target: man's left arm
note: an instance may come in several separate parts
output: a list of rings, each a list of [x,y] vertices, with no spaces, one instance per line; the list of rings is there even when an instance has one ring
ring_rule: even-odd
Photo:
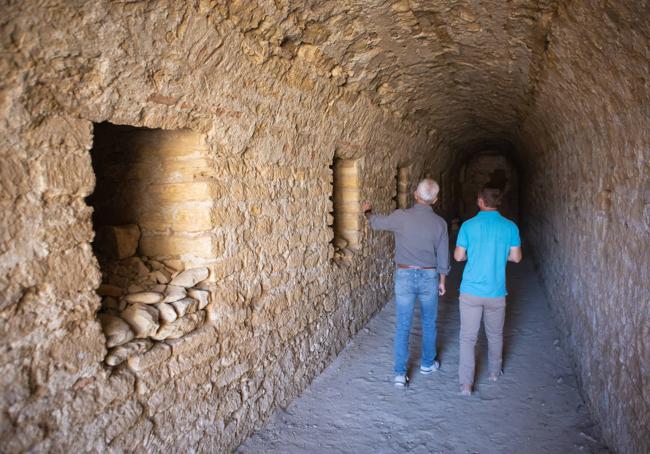
[[[522,257],[521,241],[519,231],[517,226],[513,224],[510,243],[509,253],[506,259],[511,262],[518,263],[522,260],[523,256]]]
[[[457,241],[456,246],[454,252],[454,259],[459,262],[467,260],[468,236],[467,238],[466,226],[464,223],[461,227],[457,237]]]
[[[447,224],[443,221],[443,230],[439,236],[438,242],[435,247],[437,263],[437,268],[440,278],[438,289],[439,296],[446,294],[446,277],[450,270],[449,242]]]

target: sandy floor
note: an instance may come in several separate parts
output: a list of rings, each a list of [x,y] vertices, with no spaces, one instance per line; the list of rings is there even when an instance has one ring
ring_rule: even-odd
[[[542,291],[530,263],[518,264],[508,269],[509,294],[505,333],[504,374],[496,385],[487,381],[485,336],[481,329],[478,348],[478,377],[472,397],[461,397],[457,391],[458,340],[459,322],[457,295],[460,267],[453,269],[448,293],[439,304],[438,339],[441,370],[429,376],[421,375],[417,370],[421,335],[417,313],[411,338],[411,383],[407,389],[396,389],[392,383],[392,341],[394,321],[394,303],[390,303],[351,341],[340,355],[312,384],[304,393],[287,408],[276,412],[263,430],[255,434],[238,449],[243,453],[385,453],[402,452],[425,453],[600,453],[609,452],[597,440],[598,429],[591,422],[579,393],[567,354],[562,349]]]

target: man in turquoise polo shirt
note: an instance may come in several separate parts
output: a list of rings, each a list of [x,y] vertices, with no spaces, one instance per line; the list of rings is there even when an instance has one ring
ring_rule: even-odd
[[[457,261],[467,260],[461,283],[459,301],[461,323],[460,332],[460,346],[459,377],[461,394],[470,396],[474,380],[475,360],[475,346],[482,317],[488,341],[489,377],[490,381],[496,381],[501,372],[502,363],[503,329],[505,317],[505,298],[506,294],[505,273],[507,261],[518,263],[522,260],[521,243],[518,229],[515,223],[503,217],[498,211],[502,196],[501,189],[485,187],[478,194],[477,204],[480,210],[476,216],[463,223],[458,235],[454,256]]]

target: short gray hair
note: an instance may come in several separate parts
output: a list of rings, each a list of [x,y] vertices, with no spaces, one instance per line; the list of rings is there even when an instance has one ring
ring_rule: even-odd
[[[420,181],[417,186],[416,193],[421,200],[427,203],[433,203],[436,199],[438,195],[439,191],[439,186],[437,182],[432,179],[427,178]]]

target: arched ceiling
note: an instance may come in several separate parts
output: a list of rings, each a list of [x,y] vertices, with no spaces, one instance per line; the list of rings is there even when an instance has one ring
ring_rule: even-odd
[[[315,66],[320,73],[348,90],[365,93],[373,102],[388,109],[398,116],[415,122],[430,131],[443,131],[446,143],[456,149],[478,141],[513,140],[517,129],[532,99],[545,48],[555,5],[555,0],[464,0],[458,1],[428,0],[258,1],[243,0],[231,3],[221,11],[239,27],[242,32],[268,49],[268,53]]]

